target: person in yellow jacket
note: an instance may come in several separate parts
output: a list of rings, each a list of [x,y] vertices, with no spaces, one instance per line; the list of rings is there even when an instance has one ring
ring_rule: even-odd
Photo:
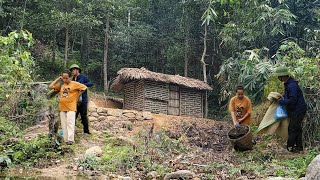
[[[252,119],[251,121],[252,105],[251,100],[246,96],[244,94],[244,87],[240,85],[236,87],[236,96],[235,96],[230,99],[229,106],[229,111],[230,111],[234,126],[240,126],[240,124],[242,124],[251,125]]]
[[[86,86],[82,84],[75,81],[71,81],[71,71],[67,69],[63,71],[62,75],[53,81],[49,86],[50,89],[54,89],[60,92],[59,97],[60,95],[59,107],[61,124],[63,132],[63,138],[67,145],[70,145],[74,143],[75,123],[75,117],[77,109],[77,103],[81,95],[87,88]],[[59,81],[61,80],[64,82],[60,85]]]

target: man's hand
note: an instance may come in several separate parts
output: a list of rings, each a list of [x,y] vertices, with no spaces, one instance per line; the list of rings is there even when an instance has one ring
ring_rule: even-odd
[[[280,98],[279,100],[278,98],[278,102],[280,105],[284,105],[285,103],[285,102],[284,98]]]
[[[234,125],[236,127],[240,127],[240,123],[239,122],[235,122]]]

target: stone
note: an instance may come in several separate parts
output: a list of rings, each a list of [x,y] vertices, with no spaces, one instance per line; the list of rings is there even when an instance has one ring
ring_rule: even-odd
[[[98,107],[97,109],[97,113],[100,113],[98,114],[103,113],[107,114],[108,113],[108,109],[106,108],[102,108]]]
[[[88,107],[88,109],[90,113],[98,111],[97,110],[97,108],[95,107]]]
[[[92,107],[97,108],[96,104],[92,101],[89,101],[88,103],[88,107]]]
[[[131,178],[129,177],[122,177],[122,180],[131,180]]]
[[[97,112],[93,112],[89,115],[95,117],[99,117],[99,114]]]
[[[173,172],[166,175],[165,174],[164,180],[177,179],[192,179],[196,177],[195,173],[192,172],[188,170],[178,170],[180,171]]]
[[[138,114],[137,113],[137,111],[135,110],[123,110],[123,114],[128,113]]]
[[[307,178],[305,179],[320,179],[320,154],[316,156],[311,162],[308,166],[305,177]]]
[[[296,180],[294,178],[290,178],[278,177],[268,177],[267,180]]]
[[[129,119],[135,119],[136,115],[133,113],[124,113],[123,116],[127,117]]]
[[[77,171],[78,170],[78,166],[76,165],[74,166],[73,167],[73,171]]]
[[[108,110],[107,114],[108,112],[108,116],[112,116],[119,117],[122,115],[122,111],[119,109],[107,108]]]
[[[107,120],[110,121],[115,121],[119,120],[119,117],[111,116],[107,116]]]
[[[136,120],[140,121],[144,120],[144,118],[142,112],[138,112],[135,117]]]
[[[106,113],[97,113],[101,116],[103,116],[107,117],[109,115]]]
[[[152,180],[157,178],[158,174],[156,171],[151,171],[153,172],[149,172],[147,175],[147,179],[148,179]]]
[[[107,120],[107,117],[105,116],[99,116],[98,119],[99,122],[106,120]]]
[[[143,111],[145,112],[142,113],[144,120],[152,120],[153,118],[152,113],[150,112]]]
[[[101,147],[97,146],[93,146],[95,147],[92,147],[86,150],[85,155],[94,154],[99,157],[101,156],[103,151],[102,151]]]
[[[89,122],[94,122],[98,120],[96,117],[90,116],[88,118]]]

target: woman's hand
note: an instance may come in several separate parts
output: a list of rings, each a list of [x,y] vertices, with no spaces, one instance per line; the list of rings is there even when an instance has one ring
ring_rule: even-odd
[[[240,127],[240,123],[236,121],[234,124],[235,127]]]

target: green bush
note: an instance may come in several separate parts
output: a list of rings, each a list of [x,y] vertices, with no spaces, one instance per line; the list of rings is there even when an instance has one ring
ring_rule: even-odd
[[[6,152],[7,155],[12,157],[12,162],[15,164],[29,164],[33,165],[37,164],[40,160],[46,160],[58,158],[60,156],[61,152],[57,147],[54,141],[49,137],[45,135],[41,135],[36,138],[29,141],[21,140],[17,143],[12,146],[12,148],[8,149]]]
[[[97,158],[95,154],[89,154],[84,157],[77,160],[76,161],[76,162],[79,167],[83,167],[84,169],[91,170],[98,170],[98,168],[100,164],[100,163]]]
[[[310,163],[319,153],[317,150],[313,149],[313,150],[308,151],[308,153],[299,157],[292,159],[279,161],[278,164],[279,165],[283,167],[284,168],[278,168],[275,173],[277,176],[288,177],[292,177],[299,178],[302,176],[304,176],[308,166]]]

